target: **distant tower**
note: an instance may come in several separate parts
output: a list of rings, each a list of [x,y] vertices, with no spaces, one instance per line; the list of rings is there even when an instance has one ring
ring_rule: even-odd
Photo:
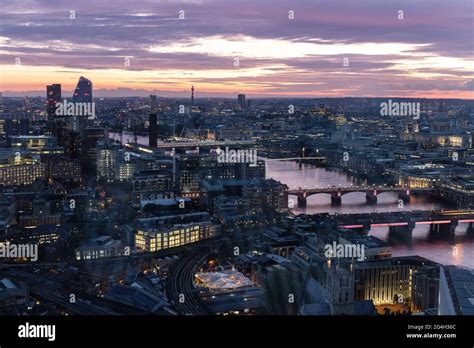
[[[78,82],[75,90],[73,96],[73,102],[92,102],[93,100],[93,86],[92,82],[88,79],[82,76],[81,76]]]
[[[444,104],[442,100],[440,100],[438,111],[443,112],[444,110]]]
[[[191,95],[191,104],[194,105],[194,86],[192,86],[191,91],[192,92]]]
[[[61,102],[61,84],[54,84],[50,85],[47,85],[47,96],[46,94],[47,102],[47,114],[49,126],[49,130],[53,136],[57,137],[57,143],[62,146],[64,143],[64,137],[66,129],[66,123],[64,120],[64,118],[56,115],[56,104]]]
[[[154,94],[150,94],[149,98],[150,102],[150,107],[151,113],[155,113],[157,110],[158,103],[157,102],[157,96]]]
[[[238,94],[238,104],[241,109],[247,108],[246,107],[245,95],[243,94]]]
[[[56,106],[56,102],[57,103],[61,102],[61,84],[53,84],[51,85],[47,85],[47,111],[48,121],[51,122],[55,119]]]
[[[81,76],[76,86],[76,88],[72,97],[74,103],[93,103],[93,86],[92,81],[82,76]],[[78,132],[82,132],[85,125],[87,118],[85,118],[80,115],[75,115],[67,120],[67,126],[68,130]]]
[[[156,113],[152,113],[150,114],[149,115],[149,146],[155,148],[157,147],[157,115]]]

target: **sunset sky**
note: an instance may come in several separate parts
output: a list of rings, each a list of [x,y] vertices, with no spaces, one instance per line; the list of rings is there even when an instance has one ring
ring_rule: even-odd
[[[45,95],[45,84],[61,83],[65,95],[71,92],[81,75],[93,80],[95,96],[128,96],[155,93],[161,96],[187,96],[194,84],[197,97],[225,96],[234,97],[238,92],[254,97],[335,97],[339,96],[457,98],[474,99],[474,71],[473,0],[326,0],[322,1],[234,0],[140,1],[122,0],[28,1],[0,0],[0,90],[5,95]],[[294,11],[294,19],[289,19],[289,11]],[[75,19],[70,19],[71,10],[75,11]],[[344,58],[348,59],[348,67],[343,66]],[[398,19],[400,9],[405,19]],[[183,10],[185,19],[177,18]],[[126,66],[125,58],[129,58],[130,65]],[[237,56],[240,66],[235,66]]]

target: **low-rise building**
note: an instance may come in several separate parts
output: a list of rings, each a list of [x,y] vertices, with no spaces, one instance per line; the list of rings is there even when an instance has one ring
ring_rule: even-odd
[[[123,252],[123,247],[121,241],[112,239],[112,236],[101,236],[86,243],[75,249],[75,254],[76,260],[93,260],[106,258],[120,256]]]
[[[148,228],[145,229],[139,228],[135,235],[135,245],[137,249],[147,252],[154,252],[165,249],[183,246],[187,244],[193,243],[214,237],[220,233],[220,226],[209,221],[205,222],[193,222],[182,224],[175,224],[171,226],[164,227]]]
[[[456,204],[460,207],[474,207],[474,180],[460,177],[445,179],[440,182],[439,188],[440,196],[445,199]]]

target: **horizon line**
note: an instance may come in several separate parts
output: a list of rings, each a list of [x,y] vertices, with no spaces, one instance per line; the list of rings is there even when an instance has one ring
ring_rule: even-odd
[[[434,100],[451,100],[474,101],[474,96],[472,98],[446,98],[424,97],[402,96],[391,96],[387,97],[383,96],[318,96],[314,97],[308,96],[273,96],[263,97],[261,96],[251,97],[247,94],[243,93],[239,93],[234,96],[236,97],[224,96],[194,97],[194,100],[223,99],[228,99],[232,100],[236,98],[238,94],[244,94],[248,100],[285,99],[357,99],[411,99]],[[130,98],[149,98],[150,95],[156,95],[157,98],[166,99],[189,99],[189,97],[179,96],[174,97],[168,96],[162,96],[152,93],[147,96],[134,95],[120,96],[95,96],[94,99]],[[2,94],[2,98],[22,98],[27,97],[38,98],[48,98],[43,95],[29,95],[27,94],[18,96],[12,95],[6,95]],[[60,99],[68,99],[68,97],[63,97]]]

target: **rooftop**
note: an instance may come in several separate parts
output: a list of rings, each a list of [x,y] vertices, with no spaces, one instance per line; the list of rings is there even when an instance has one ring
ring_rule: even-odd
[[[474,315],[474,270],[468,269],[453,266],[449,266],[445,268],[445,269],[449,276],[450,283],[450,287],[455,296],[454,301],[456,306],[461,311],[463,315]]]
[[[214,290],[223,290],[234,289],[251,286],[253,285],[253,282],[241,273],[235,270],[225,270],[218,272],[200,272],[195,275],[196,279],[207,287]]]

